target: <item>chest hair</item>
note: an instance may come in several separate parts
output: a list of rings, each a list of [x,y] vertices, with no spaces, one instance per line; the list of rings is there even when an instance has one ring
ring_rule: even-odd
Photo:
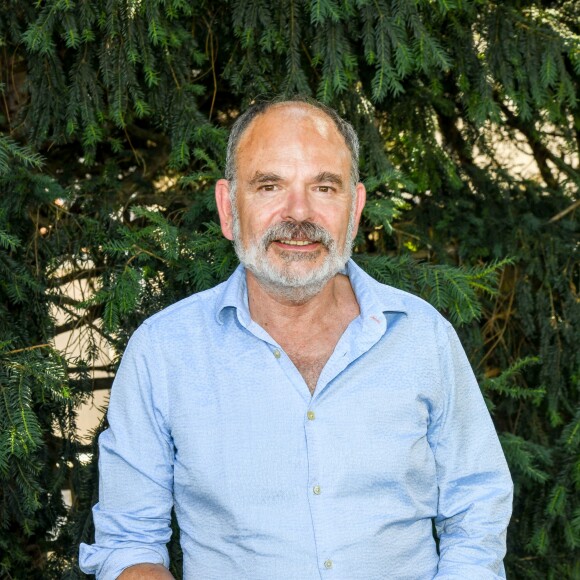
[[[347,276],[337,275],[324,289],[325,295],[320,294],[316,297],[318,306],[312,316],[272,316],[273,310],[266,308],[264,300],[257,299],[260,295],[259,283],[253,286],[254,290],[250,300],[250,309],[253,320],[261,325],[283,349],[300,373],[312,394],[315,390],[322,371],[332,354],[339,340],[351,321],[359,315],[359,306]],[[262,298],[268,298],[267,293],[262,293]],[[249,285],[254,278],[248,278]]]
[[[320,375],[324,367],[331,355],[334,347],[326,349],[326,352],[310,353],[303,349],[292,351],[286,348],[286,352],[302,376],[312,395],[314,392]]]
[[[325,324],[296,338],[286,334],[275,338],[295,365],[306,383],[312,395],[313,394],[322,371],[332,354],[340,338],[354,317],[352,312],[345,312],[330,323]]]

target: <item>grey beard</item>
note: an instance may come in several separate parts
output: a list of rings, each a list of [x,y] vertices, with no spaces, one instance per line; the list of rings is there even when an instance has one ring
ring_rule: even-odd
[[[312,222],[281,222],[268,228],[259,241],[251,243],[248,249],[244,247],[241,240],[239,217],[234,203],[233,222],[234,249],[240,261],[256,278],[262,287],[273,294],[294,303],[304,303],[319,293],[330,280],[344,268],[351,255],[353,243],[352,236],[354,225],[354,210],[350,214],[346,239],[342,253],[338,250],[336,242],[325,228]],[[299,239],[304,238],[321,243],[326,249],[328,253],[322,265],[305,274],[298,274],[291,272],[290,267],[276,267],[268,260],[267,249],[273,241],[281,239]],[[293,262],[315,260],[319,253],[281,252],[280,256],[285,263],[289,265]]]

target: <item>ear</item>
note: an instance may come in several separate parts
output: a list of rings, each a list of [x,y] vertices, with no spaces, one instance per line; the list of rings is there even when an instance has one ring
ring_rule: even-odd
[[[229,192],[230,190],[229,182],[225,179],[221,179],[216,182],[215,191],[216,202],[223,236],[230,240],[233,240],[233,219],[231,203]]]
[[[364,185],[359,182],[356,187],[355,192],[356,197],[355,208],[355,219],[353,231],[353,239],[355,238],[357,233],[363,209],[366,202],[366,189]]]

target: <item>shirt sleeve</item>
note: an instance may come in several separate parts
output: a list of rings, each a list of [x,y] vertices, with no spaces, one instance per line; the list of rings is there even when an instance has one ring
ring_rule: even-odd
[[[160,357],[156,357],[149,336],[149,327],[145,324],[137,330],[129,342],[113,385],[107,417],[110,427],[99,436],[99,501],[93,509],[96,542],[92,545],[80,544],[79,566],[86,573],[95,574],[98,579],[113,580],[126,568],[137,563],[158,563],[168,567],[169,559],[166,545],[171,535],[170,519],[173,499],[173,446],[166,420],[167,400]]]
[[[441,403],[432,423],[431,438],[436,464],[439,494],[438,512],[435,523],[440,542],[440,558],[436,580],[456,580],[468,578],[483,580],[506,578],[503,564],[506,548],[506,532],[511,514],[513,487],[507,464],[490,416],[468,360],[453,328],[448,324],[445,338],[439,346],[442,378],[441,390],[442,394]]]

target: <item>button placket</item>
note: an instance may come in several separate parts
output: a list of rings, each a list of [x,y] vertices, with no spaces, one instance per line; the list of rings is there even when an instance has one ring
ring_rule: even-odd
[[[332,474],[331,463],[327,462],[328,456],[320,452],[327,448],[329,434],[327,425],[324,419],[327,415],[327,410],[323,405],[316,405],[314,400],[306,409],[304,424],[308,453],[309,475],[309,487],[308,492],[310,509],[318,559],[318,566],[320,574],[329,578],[334,576],[335,564],[330,556],[331,556],[336,548],[335,542],[336,538],[331,526],[331,522],[335,522],[335,514],[333,514],[333,499],[335,483]]]
[[[308,486],[307,493],[317,553],[318,565],[320,570],[324,570],[323,565],[325,557],[328,553],[327,548],[320,550],[321,546],[319,542],[326,543],[325,537],[327,532],[322,524],[324,520],[324,507],[321,503],[322,486],[320,480],[320,475],[319,432],[314,422],[315,416],[315,412],[309,408],[312,401],[309,401],[303,421],[307,452],[308,470]]]

